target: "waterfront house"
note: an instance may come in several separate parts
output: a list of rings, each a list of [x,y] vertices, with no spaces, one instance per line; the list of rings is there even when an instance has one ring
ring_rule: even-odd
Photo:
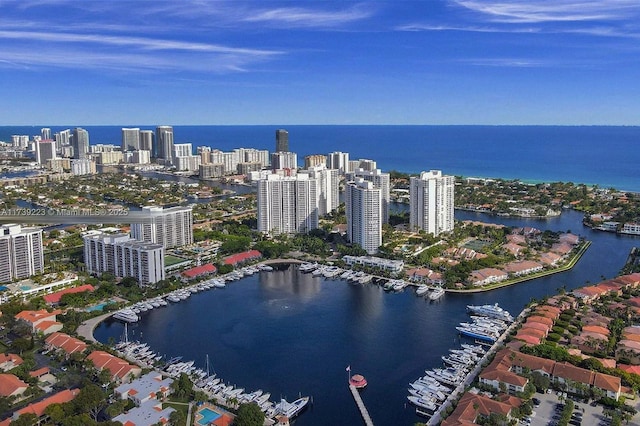
[[[525,387],[529,380],[511,371],[511,361],[507,358],[511,355],[511,350],[503,350],[497,353],[493,361],[479,374],[479,382],[485,385],[493,387],[496,391],[505,390],[512,394],[519,392],[523,392]]]
[[[127,382],[134,378],[139,377],[143,371],[138,365],[133,365],[124,360],[104,351],[97,350],[92,352],[87,356],[87,360],[91,361],[95,368],[100,371],[107,369],[110,374],[110,381],[118,383]]]
[[[259,251],[255,250],[251,250],[243,252],[228,256],[223,259],[223,263],[226,265],[230,265],[236,267],[247,262],[251,261],[256,260],[262,257],[262,255]]]
[[[341,258],[347,265],[352,267],[358,265],[374,268],[391,272],[392,273],[397,273],[401,272],[404,266],[404,262],[401,260],[394,260],[381,258],[373,256],[358,256],[346,255]]]
[[[494,268],[483,268],[483,269],[472,271],[469,279],[473,286],[482,286],[487,284],[496,283],[508,279],[508,274],[500,269]]]
[[[543,265],[537,262],[525,260],[521,261],[517,261],[508,263],[504,267],[504,271],[510,274],[517,276],[527,275],[533,273],[538,272],[543,270]]]
[[[162,374],[156,371],[152,371],[128,383],[123,384],[117,387],[114,391],[115,395],[122,399],[129,399],[139,406],[148,401],[158,399],[158,395],[167,396],[172,392],[171,384],[175,381],[171,378],[163,379]]]
[[[494,400],[484,395],[470,393],[466,392],[459,400],[455,410],[441,423],[441,426],[463,426],[475,424],[479,418],[487,418],[492,414],[498,414],[510,419],[512,410],[516,407],[508,403]]]
[[[551,266],[556,266],[558,263],[562,258],[561,256],[556,253],[552,252],[545,252],[539,254],[539,261],[546,265]]]
[[[211,263],[206,264],[202,265],[185,270],[181,274],[185,279],[190,280],[203,276],[215,274],[217,272],[217,268]]]

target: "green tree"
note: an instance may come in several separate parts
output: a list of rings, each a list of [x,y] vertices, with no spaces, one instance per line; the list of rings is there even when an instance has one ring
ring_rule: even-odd
[[[97,420],[98,413],[107,405],[106,396],[103,390],[98,386],[94,384],[88,384],[82,388],[76,398],[73,400],[76,412],[81,413],[88,413],[94,421]]]
[[[171,413],[169,417],[169,424],[172,426],[182,426],[186,424],[186,419],[185,413],[179,410],[176,410]]]
[[[31,413],[27,413],[19,416],[18,419],[11,421],[10,425],[13,426],[32,426],[37,423],[38,418],[35,414]]]
[[[238,410],[237,415],[234,422],[234,426],[262,426],[264,422],[265,417],[259,406],[254,402],[246,404],[241,404]]]
[[[66,416],[66,414],[61,404],[56,403],[50,405],[45,408],[45,414],[48,415],[53,423],[57,424],[61,423]]]

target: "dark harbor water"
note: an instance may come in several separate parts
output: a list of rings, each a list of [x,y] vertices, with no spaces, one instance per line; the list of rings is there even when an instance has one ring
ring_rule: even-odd
[[[486,293],[467,295],[448,294],[437,303],[416,297],[412,289],[397,293],[386,293],[376,285],[352,285],[339,280],[327,280],[300,273],[293,267],[283,271],[261,273],[230,284],[223,290],[210,290],[193,295],[185,301],[143,314],[140,323],[130,327],[130,337],[148,342],[153,349],[170,357],[179,355],[203,368],[207,354],[215,372],[226,381],[249,390],[260,389],[271,392],[273,401],[283,396],[293,400],[300,394],[313,396],[313,406],[298,418],[296,425],[357,425],[363,422],[348,389],[346,366],[350,365],[353,373],[365,374],[369,384],[361,395],[376,425],[410,425],[419,420],[406,398],[408,383],[423,375],[424,370],[442,365],[440,357],[451,348],[460,346],[455,326],[467,318],[465,304],[496,303],[517,315],[531,299],[555,294],[561,286],[568,290],[617,275],[632,246],[640,244],[639,238],[598,232],[582,227],[579,212],[567,211],[559,218],[544,220],[508,219],[458,211],[455,218],[480,220],[514,226],[531,226],[559,231],[571,230],[594,242],[574,269],[568,272]],[[105,321],[96,331],[96,338],[107,343],[110,337],[119,340],[123,332],[122,323]]]

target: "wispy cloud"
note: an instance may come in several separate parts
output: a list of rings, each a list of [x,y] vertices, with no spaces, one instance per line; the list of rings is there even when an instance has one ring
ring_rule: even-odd
[[[229,47],[215,44],[188,42],[137,37],[117,36],[82,34],[60,33],[36,32],[14,31],[0,31],[0,38],[9,39],[31,40],[49,42],[93,43],[97,44],[123,46],[131,46],[146,50],[172,50],[242,54],[260,56],[270,56],[283,53],[279,51]]]
[[[493,22],[518,23],[567,22],[576,22],[606,20],[625,20],[640,13],[640,3],[636,0],[526,0],[481,1],[475,0],[453,0],[454,3],[467,9],[487,16]]]
[[[258,22],[274,24],[287,24],[288,26],[305,27],[330,27],[337,26],[368,18],[374,14],[372,7],[364,7],[364,5],[356,5],[347,9],[335,11],[318,10],[305,8],[293,7],[260,10],[248,13],[245,17],[241,18],[242,21],[249,22]]]
[[[397,26],[394,30],[401,31],[451,31],[468,32],[491,33],[537,33],[541,31],[540,28],[529,27],[527,28],[518,27],[516,28],[512,27],[480,26],[446,25],[441,25],[417,23],[413,23]]]
[[[0,60],[6,64],[20,64],[26,66],[46,65],[69,68],[98,68],[137,71],[145,70],[164,71],[189,70],[203,72],[233,72],[246,71],[251,64],[268,60],[284,53],[283,51],[226,46],[217,44],[139,37],[108,35],[23,31],[0,31],[0,40],[13,40],[11,44],[0,51]],[[39,43],[37,51],[25,47],[34,42]]]

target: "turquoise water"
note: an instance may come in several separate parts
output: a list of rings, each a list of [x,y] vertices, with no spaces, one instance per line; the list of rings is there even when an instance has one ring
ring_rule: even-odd
[[[106,305],[114,303],[113,301],[110,301],[96,305],[93,306],[86,309],[87,312],[102,311],[103,309]]]
[[[198,421],[199,424],[205,426],[213,422],[221,416],[220,414],[208,408],[203,408],[203,409],[199,411],[199,414],[203,415],[203,418]]]
[[[22,285],[24,286],[20,286],[20,288],[22,291],[26,291],[31,290],[31,287],[26,285]]]

